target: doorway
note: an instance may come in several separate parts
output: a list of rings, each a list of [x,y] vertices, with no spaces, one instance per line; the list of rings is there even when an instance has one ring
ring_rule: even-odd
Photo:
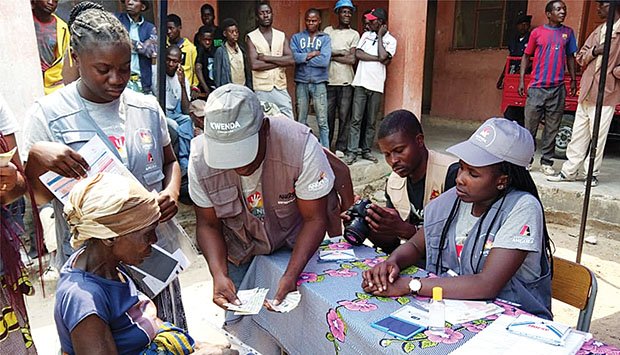
[[[231,18],[235,19],[239,26],[239,43],[243,45],[245,44],[245,38],[247,34],[256,28],[255,9],[258,1],[252,0],[218,0],[217,4],[218,14],[218,23],[222,23],[223,20],[227,18]]]
[[[429,114],[431,109],[432,95],[433,70],[434,58],[435,31],[437,14],[437,0],[429,0],[427,6],[427,17],[426,36],[424,60],[423,88],[422,101],[422,114]]]

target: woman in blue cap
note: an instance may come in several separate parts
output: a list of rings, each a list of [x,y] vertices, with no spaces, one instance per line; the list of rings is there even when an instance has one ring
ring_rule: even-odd
[[[365,291],[378,295],[397,296],[411,293],[430,297],[433,287],[439,286],[443,288],[444,297],[458,299],[502,299],[518,304],[523,310],[544,318],[551,318],[551,257],[550,240],[545,224],[543,209],[536,187],[526,167],[534,153],[534,142],[528,131],[514,122],[501,118],[490,118],[466,141],[450,147],[447,151],[460,158],[460,166],[455,187],[445,192],[429,204],[425,210],[424,227],[412,238],[400,247],[383,263],[364,273],[362,286]],[[399,277],[399,271],[411,265],[426,256],[426,269],[441,277],[424,279]]]

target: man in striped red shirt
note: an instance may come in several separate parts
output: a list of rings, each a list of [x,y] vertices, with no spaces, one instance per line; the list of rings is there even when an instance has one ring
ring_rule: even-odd
[[[529,64],[530,57],[534,56],[531,78],[527,91],[527,99],[525,109],[525,126],[535,139],[539,123],[544,117],[545,123],[543,133],[541,151],[541,170],[546,175],[554,175],[553,158],[556,137],[564,110],[566,91],[564,83],[564,76],[566,63],[571,77],[570,88],[570,95],[575,97],[577,90],[575,72],[575,60],[574,55],[578,49],[575,36],[572,29],[562,24],[566,16],[566,6],[563,1],[551,0],[545,7],[548,23],[536,28],[532,31],[522,59],[520,75],[519,94],[523,97],[525,89],[524,81],[525,69]]]

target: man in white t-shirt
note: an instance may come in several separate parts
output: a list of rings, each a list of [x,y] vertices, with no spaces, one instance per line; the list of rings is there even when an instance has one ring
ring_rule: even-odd
[[[308,127],[285,117],[264,117],[257,95],[244,86],[228,84],[218,88],[210,94],[205,107],[204,134],[193,139],[188,173],[190,195],[195,205],[198,244],[206,258],[214,281],[213,301],[219,306],[226,309],[225,303],[238,303],[236,292],[253,257],[260,254],[269,254],[283,247],[293,248],[287,269],[281,279],[274,298],[279,302],[290,292],[295,290],[298,277],[324,237],[328,226],[328,209],[333,198],[338,199],[334,190],[334,173],[320,144]]]
[[[361,148],[361,158],[375,162],[379,160],[371,154],[371,148],[373,144],[375,133],[375,123],[379,114],[386,76],[386,67],[396,53],[397,41],[387,30],[387,13],[383,8],[378,8],[365,15],[366,19],[370,21],[371,30],[362,34],[355,53],[359,62],[353,83],[354,89],[352,114],[349,131],[347,152],[344,161],[350,165],[356,161],[358,148]]]
[[[332,142],[335,131],[336,114],[338,118],[338,132],[335,147],[336,152],[341,156],[347,147],[348,131],[347,127],[350,119],[353,93],[354,66],[356,62],[355,53],[360,37],[358,32],[350,27],[352,18],[355,8],[350,0],[339,0],[336,4],[334,10],[338,14],[338,27],[327,26],[324,30],[331,38],[332,51],[329,72],[327,91],[328,109],[329,141]]]

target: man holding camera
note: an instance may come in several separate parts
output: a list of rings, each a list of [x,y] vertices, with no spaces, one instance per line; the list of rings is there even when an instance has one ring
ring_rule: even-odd
[[[376,204],[370,204],[365,211],[365,220],[370,228],[370,233],[368,237],[375,245],[390,253],[401,244],[401,239],[410,239],[417,231],[418,227],[423,221],[423,209],[429,201],[439,196],[442,192],[455,186],[455,181],[459,166],[457,159],[453,157],[430,150],[425,146],[422,128],[418,119],[412,112],[405,110],[396,110],[385,117],[381,123],[378,134],[378,141],[379,147],[393,171],[389,177],[386,186],[387,207],[382,207]],[[345,217],[346,221],[351,217]]]
[[[204,134],[193,139],[188,171],[190,196],[195,204],[197,242],[207,260],[214,281],[213,302],[224,309],[226,303],[239,304],[236,292],[254,256],[271,253],[283,247],[293,248],[287,268],[280,281],[275,297],[277,304],[290,292],[295,290],[298,277],[328,231],[341,234],[339,201],[334,186],[339,190],[343,184],[333,170],[341,171],[339,166],[331,167],[329,162],[336,161],[346,168],[339,159],[329,159],[308,127],[284,117],[264,117],[257,95],[245,86],[228,84],[214,90],[208,98],[205,108]],[[349,204],[353,198],[349,176],[350,197],[342,200]]]

